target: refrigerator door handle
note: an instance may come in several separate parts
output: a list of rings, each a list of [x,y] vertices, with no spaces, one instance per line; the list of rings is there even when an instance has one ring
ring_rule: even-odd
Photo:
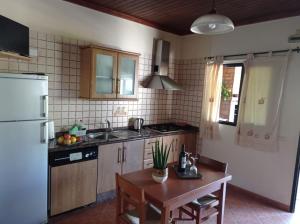
[[[41,142],[44,144],[48,144],[48,122],[44,122],[43,124],[42,122],[42,133]]]
[[[47,118],[48,116],[48,95],[44,95],[42,98],[43,102],[43,108],[42,117],[43,117]]]

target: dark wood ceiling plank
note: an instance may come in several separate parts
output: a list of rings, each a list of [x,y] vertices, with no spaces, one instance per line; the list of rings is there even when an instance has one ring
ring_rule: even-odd
[[[185,11],[191,11],[193,9],[193,5],[191,1],[189,4],[183,4],[183,5],[179,7],[177,5],[177,7],[172,4],[166,5],[166,9],[161,9],[157,8],[156,11],[158,11],[161,17],[162,16],[171,16],[182,15],[186,15]],[[145,10],[144,16],[148,16],[151,15],[150,11]]]
[[[90,8],[109,14],[133,21],[159,29],[177,34],[183,35],[191,33],[190,30],[190,25],[196,18],[209,12],[212,4],[212,0],[64,0]],[[215,0],[218,13],[226,15],[234,21],[235,25],[242,25],[265,21],[293,16],[300,15],[300,0],[219,0]]]
[[[175,30],[170,29],[165,26],[159,24],[154,22],[149,21],[133,16],[117,11],[113,9],[109,8],[103,6],[88,2],[84,0],[63,0],[65,1],[83,6],[89,8],[105,13],[122,18],[139,23],[145,25],[162,30],[163,31],[170,32],[176,34],[181,35],[181,33],[179,33]]]

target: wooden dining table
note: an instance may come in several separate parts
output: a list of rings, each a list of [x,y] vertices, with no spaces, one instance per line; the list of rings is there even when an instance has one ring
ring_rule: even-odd
[[[161,184],[155,182],[152,178],[152,168],[139,171],[122,175],[123,179],[124,178],[133,184],[143,189],[145,194],[145,199],[157,207],[161,209],[162,213],[161,218],[161,223],[165,224],[169,223],[170,212],[196,199],[217,191],[219,191],[219,202],[217,220],[217,224],[223,224],[227,182],[232,179],[232,175],[216,171],[204,165],[198,165],[198,170],[202,175],[202,179],[182,179],[178,178],[173,167],[173,164],[169,164],[169,176],[167,181]]]

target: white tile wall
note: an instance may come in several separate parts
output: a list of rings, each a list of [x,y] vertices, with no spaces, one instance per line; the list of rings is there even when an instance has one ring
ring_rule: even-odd
[[[202,96],[204,80],[205,67],[205,63],[204,59],[191,59],[189,60],[181,60],[177,61],[175,71],[175,78],[179,83],[183,85],[185,91],[178,91],[174,92],[173,96],[172,109],[172,119],[178,122],[182,122],[190,124],[194,126],[200,127],[201,112],[202,100]],[[197,142],[197,149],[199,152],[201,144],[201,139],[198,135]]]
[[[179,122],[185,122],[195,126],[200,126],[201,109],[202,101],[202,96],[204,77],[204,73],[205,65],[204,60],[200,59],[191,59],[189,60],[181,60],[176,63],[175,74],[175,80],[179,82],[184,88],[184,91],[175,91],[173,95],[172,110],[172,118]]]
[[[80,66],[80,61],[79,46],[89,44],[84,41],[76,40],[54,35],[30,30],[30,47],[38,49],[38,56],[33,58],[28,62],[11,59],[0,59],[0,72],[39,72],[46,73],[49,77],[49,115],[50,119],[54,120],[56,131],[69,127],[79,120],[83,120],[84,124],[90,129],[102,127],[106,119],[110,120],[113,127],[127,126],[129,117],[140,117],[144,118],[146,124],[152,123],[169,122],[173,117],[177,118],[172,111],[172,103],[176,102],[176,111],[180,112],[179,104],[182,99],[182,95],[178,94],[179,100],[173,101],[174,92],[170,91],[148,89],[139,87],[138,101],[100,101],[88,100],[79,98]],[[139,72],[139,79],[140,81],[147,77],[151,71],[152,55],[143,55],[140,57]],[[128,116],[121,116],[119,117],[113,116],[113,109],[119,106],[123,106],[127,108],[128,112]],[[177,65],[173,62],[170,66],[170,76],[175,76]],[[186,82],[186,79],[180,78],[182,72],[178,72],[178,80]],[[197,111],[192,111],[194,120],[197,116],[193,114]],[[185,112],[189,116],[190,112]],[[180,64],[179,68],[183,69]]]

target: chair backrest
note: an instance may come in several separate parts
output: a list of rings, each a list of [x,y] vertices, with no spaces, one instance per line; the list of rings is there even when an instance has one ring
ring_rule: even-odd
[[[116,186],[118,203],[117,210],[117,216],[120,217],[126,212],[128,205],[132,206],[138,211],[140,219],[140,224],[143,224],[145,221],[145,204],[146,204],[144,196],[144,190],[139,188],[128,181],[121,176],[117,173],[116,174]]]
[[[227,173],[228,163],[224,163],[207,157],[200,155],[198,155],[198,163],[201,164],[205,165],[217,171],[218,171],[222,172]]]

